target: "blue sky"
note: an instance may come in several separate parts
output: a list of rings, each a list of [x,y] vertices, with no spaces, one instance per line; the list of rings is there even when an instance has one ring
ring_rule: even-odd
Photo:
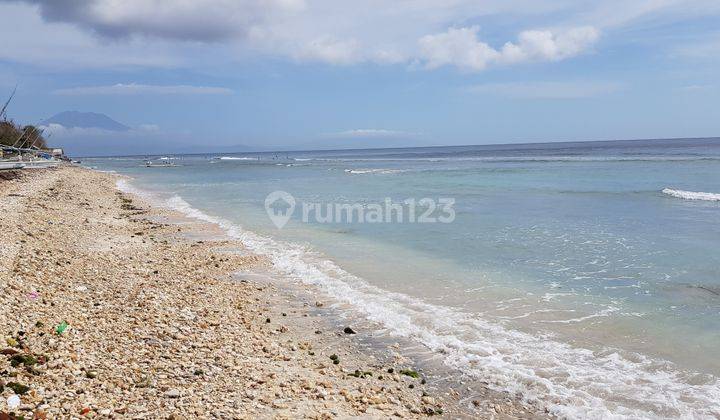
[[[307,148],[369,146],[472,144],[580,140],[720,136],[720,2],[703,0],[584,1],[580,0],[431,1],[195,0],[168,0],[0,1],[0,92],[9,92],[18,83],[18,94],[9,114],[17,120],[30,124],[64,110],[98,111],[134,128],[124,134],[52,127],[55,142],[67,143],[90,138],[126,145],[155,144],[167,148],[203,145],[207,148],[246,145],[256,148]]]

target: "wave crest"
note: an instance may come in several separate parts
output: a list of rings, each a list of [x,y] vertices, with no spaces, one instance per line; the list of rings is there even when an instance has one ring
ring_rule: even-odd
[[[662,193],[670,196],[687,200],[708,201],[720,201],[720,194],[714,193],[702,192],[698,192],[679,190],[666,188],[662,190]]]

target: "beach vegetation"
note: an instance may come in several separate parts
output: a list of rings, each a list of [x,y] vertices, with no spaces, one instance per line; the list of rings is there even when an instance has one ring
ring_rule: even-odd
[[[29,148],[33,147],[41,149],[47,148],[47,142],[42,129],[32,125],[27,125],[23,126],[5,118],[5,120],[0,121],[0,145],[5,146],[13,146],[23,148]]]
[[[418,372],[411,369],[404,369],[400,371],[400,374],[411,377],[415,379],[418,379],[420,375],[419,374]]]

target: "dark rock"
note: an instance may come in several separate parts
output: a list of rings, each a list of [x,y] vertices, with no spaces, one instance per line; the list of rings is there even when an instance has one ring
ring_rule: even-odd
[[[345,327],[343,331],[344,331],[345,334],[356,334],[356,332],[350,327]]]

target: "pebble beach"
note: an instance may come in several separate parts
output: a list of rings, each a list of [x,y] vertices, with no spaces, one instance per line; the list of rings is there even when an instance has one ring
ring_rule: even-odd
[[[483,398],[468,398],[459,386],[447,388],[404,356],[364,351],[354,341],[365,333],[350,326],[338,327],[322,318],[327,303],[294,296],[272,281],[253,280],[268,269],[268,260],[243,250],[242,244],[224,237],[217,227],[191,220],[116,189],[117,176],[72,166],[57,168],[27,171],[0,179],[0,281],[2,286],[0,320],[0,418],[346,418],[350,417],[541,418],[545,415],[513,398],[486,390]]]

